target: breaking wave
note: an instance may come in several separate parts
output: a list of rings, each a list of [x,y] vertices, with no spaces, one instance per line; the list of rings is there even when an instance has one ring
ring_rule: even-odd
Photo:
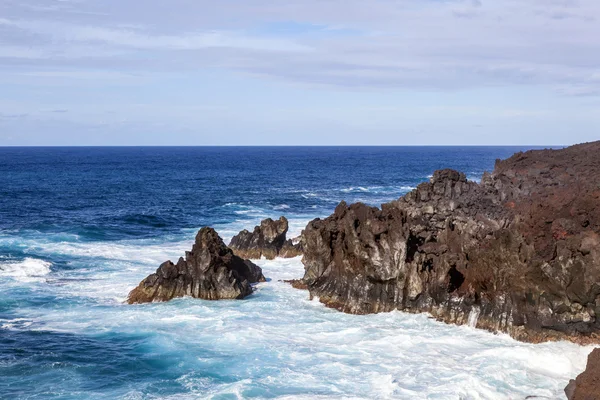
[[[49,262],[33,258],[25,258],[24,260],[18,261],[4,262],[0,263],[0,277],[10,277],[18,280],[27,281],[34,281],[42,279],[51,272],[50,267],[53,265]]]

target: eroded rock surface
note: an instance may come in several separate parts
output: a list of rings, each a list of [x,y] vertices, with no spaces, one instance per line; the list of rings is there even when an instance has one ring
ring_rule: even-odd
[[[291,239],[286,238],[288,230],[288,220],[282,215],[277,221],[270,218],[263,220],[260,225],[255,227],[253,231],[244,230],[232,238],[229,246],[238,256],[248,259],[260,259],[262,255],[267,259],[273,259],[277,257],[289,258],[297,256],[302,254],[301,244],[294,244]]]
[[[519,153],[506,160],[497,162],[493,173],[484,175],[481,185],[467,180],[464,174],[451,170],[436,171],[431,179],[400,199],[377,208],[358,203],[349,206],[343,201],[329,218],[311,221],[303,233],[305,275],[303,279],[311,294],[328,306],[350,313],[373,313],[398,309],[413,312],[428,312],[440,320],[508,333],[521,340],[533,342],[563,338],[581,342],[598,341],[600,304],[600,141],[558,150],[547,150]]]
[[[565,390],[568,400],[600,400],[600,349],[594,349],[588,357],[586,370],[579,375],[576,379],[571,381]]]
[[[208,300],[231,299],[242,299],[252,293],[252,283],[265,281],[261,268],[249,261],[236,256],[223,242],[214,229],[206,227],[198,232],[191,252],[186,252],[186,257],[178,260],[177,265],[169,261],[162,264],[155,273],[147,277],[134,289],[129,293],[128,300],[129,304],[159,301],[167,301],[177,297],[189,296]]]

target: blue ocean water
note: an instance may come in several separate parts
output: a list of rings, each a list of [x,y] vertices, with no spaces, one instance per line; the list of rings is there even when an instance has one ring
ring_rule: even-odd
[[[328,216],[341,200],[377,205],[400,197],[440,168],[456,168],[475,181],[499,159],[525,148],[507,147],[185,147],[141,148],[0,148],[0,399],[191,399],[282,398],[519,399],[534,395],[562,399],[562,389],[571,378],[583,369],[589,348],[563,343],[529,345],[467,327],[457,327],[434,322],[425,315],[409,315],[398,312],[365,316],[346,315],[329,309],[279,281],[303,276],[301,259],[258,261],[270,281],[258,285],[256,293],[246,300],[213,302],[182,298],[169,303],[130,306],[123,303],[129,291],[167,259],[176,259],[191,247],[196,229],[206,225],[214,226],[226,241],[243,228],[250,229],[263,218],[284,215],[290,220],[292,235],[298,234],[310,219]]]

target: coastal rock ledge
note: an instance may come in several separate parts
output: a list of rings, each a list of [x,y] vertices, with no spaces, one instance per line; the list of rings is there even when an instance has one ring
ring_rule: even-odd
[[[214,229],[205,227],[198,232],[192,250],[186,253],[186,257],[178,260],[177,265],[169,261],[162,264],[155,273],[147,277],[134,289],[129,293],[128,300],[129,304],[167,301],[177,297],[189,296],[209,300],[232,299],[241,299],[251,294],[253,290],[251,284],[265,281],[261,268],[249,261],[236,256],[223,242]]]
[[[349,313],[361,314],[400,310],[429,313],[436,318],[449,323],[466,324],[496,332],[505,332],[520,340],[531,342],[566,339],[581,343],[599,342],[600,308],[600,141],[557,150],[539,150],[516,154],[504,161],[497,160],[493,173],[485,173],[480,184],[467,180],[464,174],[451,170],[436,171],[430,182],[423,183],[405,196],[378,209],[360,203],[349,205],[342,201],[329,218],[312,220],[303,232],[305,274],[303,280],[312,297],[316,297],[327,306]]]
[[[258,227],[256,225],[252,233],[245,229],[237,235],[233,237],[229,245],[236,255],[248,259],[259,259],[263,256],[267,259],[271,260],[277,257],[288,258],[295,257],[302,254],[301,243],[294,244],[292,240],[286,238],[289,227],[288,220],[282,215],[277,221],[269,218],[262,221]]]

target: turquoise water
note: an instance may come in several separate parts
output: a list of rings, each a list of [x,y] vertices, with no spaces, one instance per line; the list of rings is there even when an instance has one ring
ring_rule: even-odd
[[[0,398],[15,399],[194,399],[277,398],[524,399],[527,395],[559,399],[568,380],[580,372],[591,349],[567,343],[532,345],[517,342],[505,336],[434,322],[425,315],[392,313],[364,316],[348,315],[324,308],[318,301],[309,301],[306,292],[295,290],[279,281],[303,276],[301,259],[258,261],[268,278],[248,300],[212,302],[184,298],[169,303],[129,306],[123,303],[129,291],[166,259],[176,259],[190,248],[197,228],[213,225],[226,241],[242,228],[251,228],[264,217],[288,216],[293,234],[298,234],[311,218],[327,216],[341,199],[376,204],[398,198],[442,166],[460,169],[474,180],[493,167],[494,159],[510,156],[517,148],[410,148],[0,148]]]

